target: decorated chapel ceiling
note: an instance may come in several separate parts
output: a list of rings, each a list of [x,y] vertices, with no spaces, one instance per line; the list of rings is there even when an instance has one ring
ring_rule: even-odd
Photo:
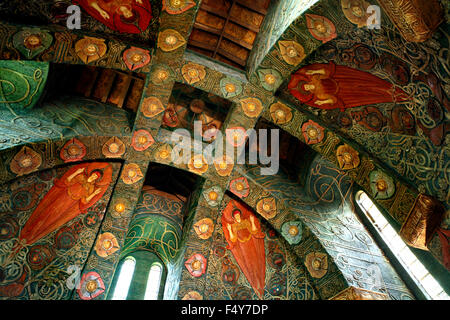
[[[83,260],[86,284],[92,277],[100,289],[74,292],[53,290],[52,297],[82,299],[105,298],[120,258],[138,248],[156,252],[169,267],[168,279],[180,282],[180,288],[166,287],[165,298],[222,298],[206,283],[216,283],[218,270],[229,298],[329,299],[354,286],[377,296],[370,277],[358,271],[360,245],[366,246],[370,262],[381,266],[385,287],[381,298],[408,299],[414,296],[399,278],[361,223],[355,220],[351,191],[354,185],[368,193],[386,211],[409,245],[427,252],[435,259],[446,279],[450,265],[447,240],[450,206],[449,89],[449,28],[444,16],[449,10],[437,0],[425,5],[413,0],[409,6],[398,0],[304,0],[216,0],[117,0],[37,1],[7,1],[0,4],[0,159],[0,212],[6,213],[2,222],[14,236],[28,234],[29,240],[13,248],[4,243],[0,251],[21,250],[49,234],[56,243],[52,249],[42,243],[21,257],[25,265],[11,278],[6,277],[5,259],[0,267],[0,297],[49,298],[38,290],[45,265],[56,274],[59,266]],[[205,131],[234,129],[238,136],[222,138],[237,147],[245,144],[245,130],[253,128],[280,128],[280,172],[274,177],[261,175],[258,167],[229,163],[223,158],[208,164],[203,157],[192,156],[187,164],[174,163],[169,156],[174,147],[170,133],[181,128],[205,137]],[[82,166],[92,174],[97,166],[103,171],[102,198],[95,205],[95,212],[66,227],[33,233],[32,222],[45,213],[40,208],[27,223],[26,214],[38,202],[37,186],[51,191],[50,179],[67,178]],[[267,246],[267,264],[248,267],[248,257],[266,261],[239,248],[226,255],[221,243],[231,243],[225,225],[233,221],[232,204],[245,213],[246,222],[257,218],[254,247],[260,254]],[[66,29],[66,8],[73,3],[82,7],[81,30]],[[368,29],[368,8],[372,3],[381,7],[380,29]],[[66,239],[96,250],[81,249],[79,256],[62,256]],[[419,213],[433,232],[412,226],[415,213]],[[281,283],[301,280],[305,289],[289,292]],[[143,239],[145,234],[152,231],[157,222],[171,232],[158,229],[153,238]],[[280,262],[289,261],[291,277],[282,275]],[[121,250],[102,249],[97,243],[108,240]],[[203,123],[198,133],[193,126],[195,119]],[[154,215],[162,207],[167,210],[155,219]],[[23,216],[15,217],[13,210],[23,212]],[[1,241],[13,239],[1,234]],[[175,275],[182,269],[181,280]]]

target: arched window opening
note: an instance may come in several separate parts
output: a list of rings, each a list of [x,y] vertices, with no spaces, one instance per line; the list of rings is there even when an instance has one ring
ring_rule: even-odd
[[[356,195],[356,202],[369,219],[384,241],[406,270],[419,286],[426,296],[428,296],[432,299],[444,300],[448,300],[449,297],[440,285],[424,266],[416,257],[399,235],[389,223],[365,192],[359,191]]]
[[[153,263],[150,269],[147,282],[144,300],[157,300],[160,288],[161,281],[163,270],[163,266],[159,263]]]
[[[115,287],[113,296],[111,300],[126,300],[135,269],[136,262],[133,257],[127,257],[122,264],[117,282]]]

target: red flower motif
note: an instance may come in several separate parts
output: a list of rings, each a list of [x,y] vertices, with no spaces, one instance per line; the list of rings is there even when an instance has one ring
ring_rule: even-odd
[[[195,254],[185,262],[185,265],[190,274],[195,277],[199,277],[205,273],[206,269],[207,261],[205,257],[203,255],[199,254]]]

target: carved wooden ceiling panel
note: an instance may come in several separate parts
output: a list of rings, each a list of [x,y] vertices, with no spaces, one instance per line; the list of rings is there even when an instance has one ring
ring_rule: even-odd
[[[244,69],[258,33],[260,29],[271,0],[258,0],[254,1],[246,0],[206,0],[202,2],[193,29],[189,39],[188,48],[195,51],[238,68]]]

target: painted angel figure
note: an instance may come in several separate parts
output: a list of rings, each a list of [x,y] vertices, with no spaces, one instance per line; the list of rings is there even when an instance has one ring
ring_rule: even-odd
[[[380,103],[399,102],[410,100],[407,94],[399,88],[394,87],[391,83],[369,73],[345,66],[335,65],[333,61],[326,64],[313,64],[302,68],[292,75],[291,79],[288,85],[289,92],[300,101],[310,106],[322,109],[334,109],[338,108],[342,110],[350,108]]]
[[[52,232],[56,230],[82,213],[86,213],[88,208],[92,207],[96,202],[100,200],[106,191],[112,180],[112,168],[110,164],[106,163],[92,162],[94,163],[80,164],[75,166],[68,170],[60,179],[56,179],[53,186],[45,195],[39,203],[21,230],[19,237],[19,245],[15,252],[17,252],[22,246],[33,244]]]
[[[231,251],[236,261],[249,282],[259,297],[263,297],[265,284],[265,252],[264,239],[265,235],[261,230],[260,223],[249,209],[246,208],[237,201],[231,200],[224,210],[222,217],[222,228],[228,244],[227,248]]]
[[[81,6],[93,17],[112,29],[124,33],[142,33],[147,29],[152,18],[152,13],[151,6],[148,0],[74,0],[74,3]]]

